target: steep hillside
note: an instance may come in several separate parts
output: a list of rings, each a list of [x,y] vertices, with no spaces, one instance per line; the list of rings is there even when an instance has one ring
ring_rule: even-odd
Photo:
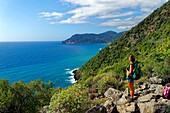
[[[111,71],[118,75],[122,76],[126,67],[128,63],[128,59],[127,59],[130,53],[134,54],[137,60],[141,62],[143,74],[148,76],[155,75],[162,76],[166,75],[170,75],[170,21],[170,1],[168,1],[168,2],[156,10],[145,19],[136,26],[132,28],[132,29],[128,31],[121,37],[116,40],[111,44],[107,47],[103,49],[103,50],[84,65],[76,72],[83,76],[84,75],[88,76],[90,75],[94,76],[100,73],[103,73]]]
[[[117,33],[113,31],[109,31],[99,34],[76,34],[72,36],[70,36],[72,37],[62,42],[64,44],[86,44],[101,43],[110,43],[112,42],[119,37],[123,35],[124,32]]]
[[[163,99],[162,91],[163,91],[165,84],[169,83],[170,79],[170,1],[169,1],[150,15],[136,26],[134,27],[107,47],[102,50],[94,57],[84,65],[76,72],[76,76],[81,75],[82,79],[80,80],[72,86],[60,91],[55,93],[51,100],[49,107],[50,112],[56,111],[63,112],[80,113],[85,112],[89,113],[93,112],[110,113],[112,112],[117,113],[128,112],[142,113],[147,111],[148,113],[164,111],[170,112],[168,108],[170,101]],[[127,88],[127,82],[124,78],[125,70],[129,62],[128,57],[131,53],[135,55],[136,59],[140,62],[144,76],[135,82],[135,87],[136,101],[128,103],[128,99],[126,98],[128,95],[128,90],[124,90]],[[89,106],[91,108],[88,110]]]

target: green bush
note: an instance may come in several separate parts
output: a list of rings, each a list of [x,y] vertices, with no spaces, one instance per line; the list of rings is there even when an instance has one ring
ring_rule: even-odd
[[[113,71],[114,67],[115,66],[107,66],[98,73],[100,74]]]
[[[25,85],[23,81],[16,82],[12,84],[9,83],[8,80],[0,80],[0,112],[3,113],[35,113],[45,105],[49,105],[50,100],[52,96],[54,93],[54,84],[50,82],[46,83],[43,82],[39,80],[30,82],[31,83],[26,84]]]
[[[79,84],[76,84],[72,86],[67,88],[67,89],[60,91],[62,92],[56,93],[55,93],[51,99],[50,105],[49,108],[48,113],[58,112],[59,113],[82,113],[86,111],[84,110],[87,110],[89,103],[88,105],[89,101],[90,103],[87,91],[87,89],[83,86]]]
[[[93,78],[95,77],[91,76],[84,82],[85,86],[90,87],[92,87],[93,83]]]
[[[124,82],[119,81],[116,76],[112,73],[104,73],[106,74],[102,74],[102,76],[102,78],[100,78],[101,76],[101,75],[98,75],[99,77],[100,79],[96,79],[95,80],[94,87],[96,87],[103,91],[104,91],[111,87],[121,90],[121,89],[124,84]]]

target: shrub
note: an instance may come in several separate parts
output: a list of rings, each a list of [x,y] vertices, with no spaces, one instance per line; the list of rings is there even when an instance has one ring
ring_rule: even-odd
[[[50,105],[49,108],[48,113],[56,112],[63,113],[81,113],[85,112],[85,111],[88,107],[89,100],[87,92],[87,89],[83,86],[79,84],[76,84],[72,86],[67,88],[67,89],[61,91],[61,92],[54,94],[52,98],[51,99]]]
[[[120,88],[122,87],[124,83],[120,81],[119,82],[117,78],[116,80],[116,76],[112,73],[105,73],[107,74],[102,74],[102,78],[101,78],[97,81],[96,82],[96,83],[94,84],[96,88],[97,86],[100,90],[104,91],[111,87],[118,89],[122,89]]]
[[[26,84],[25,85],[23,81],[16,82],[12,84],[10,84],[8,80],[0,80],[0,112],[3,113],[34,113],[38,111],[42,106],[47,105],[48,105],[51,97],[52,97],[54,90],[54,84],[50,83],[52,82],[45,83],[39,80],[35,81],[31,81],[33,82]]]

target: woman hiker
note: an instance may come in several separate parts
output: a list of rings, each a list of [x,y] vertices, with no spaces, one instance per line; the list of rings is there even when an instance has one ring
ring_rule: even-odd
[[[130,55],[129,58],[130,64],[129,69],[126,70],[128,83],[128,86],[130,90],[131,100],[132,102],[134,99],[134,81],[132,76],[130,75],[133,75],[134,71],[134,67],[135,59],[134,55]]]

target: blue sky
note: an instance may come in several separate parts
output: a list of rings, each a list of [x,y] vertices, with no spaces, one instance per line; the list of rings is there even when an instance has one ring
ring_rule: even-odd
[[[0,41],[59,41],[64,40],[70,37],[71,35],[79,33],[99,33],[111,30],[118,32],[128,30],[132,27],[136,25],[157,8],[169,0],[108,0],[0,0]]]

